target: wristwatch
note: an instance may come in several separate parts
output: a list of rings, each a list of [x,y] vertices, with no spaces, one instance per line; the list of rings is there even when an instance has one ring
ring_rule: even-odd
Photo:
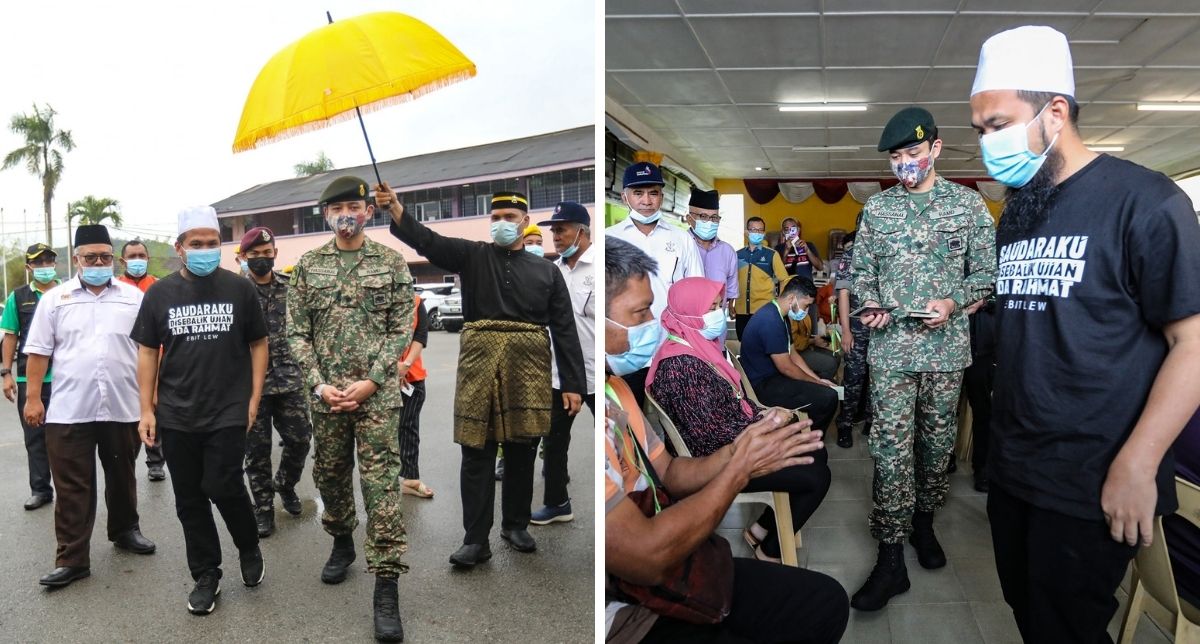
[[[10,368],[0,368],[0,377],[7,376],[11,375],[12,371]]]
[[[322,388],[326,386],[325,384],[319,384],[314,387],[312,392],[315,399],[319,402],[323,402],[323,399],[321,395]]]

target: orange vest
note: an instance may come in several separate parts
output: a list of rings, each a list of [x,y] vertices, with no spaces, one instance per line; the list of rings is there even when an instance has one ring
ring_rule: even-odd
[[[422,358],[418,357],[409,370],[406,375],[406,381],[412,383],[425,380],[427,374],[423,367]],[[414,295],[415,307],[413,322],[413,330],[415,331],[417,324],[417,318],[421,304],[421,298]],[[401,357],[401,361],[406,360],[412,348],[411,341],[410,344],[405,350]]]
[[[117,278],[120,281],[138,287],[144,294],[158,279],[152,275],[146,274],[141,280],[136,282],[131,278],[126,275],[122,275]]]

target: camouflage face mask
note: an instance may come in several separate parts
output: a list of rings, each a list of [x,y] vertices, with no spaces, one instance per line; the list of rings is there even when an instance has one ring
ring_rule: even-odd
[[[362,231],[365,226],[367,217],[365,213],[356,215],[331,215],[325,218],[330,229],[338,235],[344,238],[349,239],[354,237]]]
[[[901,163],[892,163],[891,167],[894,174],[905,186],[911,188],[921,184],[928,176],[934,165],[934,159],[932,153],[929,155],[911,162]]]

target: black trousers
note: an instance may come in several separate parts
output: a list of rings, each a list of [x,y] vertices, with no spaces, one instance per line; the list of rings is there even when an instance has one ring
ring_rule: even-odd
[[[990,434],[990,423],[992,407],[992,394],[995,370],[994,355],[975,356],[971,365],[964,372],[963,387],[968,398],[972,413],[972,464],[975,472],[982,472],[986,467]]]
[[[401,477],[405,479],[420,479],[418,463],[419,455],[420,431],[419,426],[420,414],[426,398],[426,385],[424,381],[413,382],[413,391],[411,395],[403,395],[403,406],[400,410],[399,417],[398,434],[401,465]]]
[[[553,405],[551,414],[550,431],[545,438],[545,486],[543,504],[547,506],[558,506],[570,500],[567,488],[567,481],[569,477],[567,463],[568,453],[571,437],[570,433],[576,416],[569,416],[562,406],[562,391],[554,388],[552,395]],[[595,417],[594,394],[587,394],[582,398]]]
[[[846,592],[836,580],[819,572],[744,558],[734,558],[733,601],[731,612],[719,625],[698,625],[659,616],[642,641],[646,643],[706,643],[785,642],[820,644],[835,643],[841,639],[848,621],[849,606]]]
[[[183,528],[188,565],[193,579],[197,579],[206,571],[215,570],[219,573],[222,560],[221,546],[210,504],[216,505],[237,548],[242,552],[252,549],[258,545],[257,527],[243,475],[243,461],[245,453],[246,428],[242,425],[209,431],[182,431],[163,428],[159,430],[175,496],[177,515]]]
[[[1082,644],[1111,643],[1106,627],[1119,606],[1115,593],[1137,548],[1112,540],[1105,521],[1079,519],[1033,506],[1009,494],[992,482],[987,507],[998,574],[1005,600],[1012,609],[1019,630],[1026,644]]]
[[[477,544],[487,544],[494,519],[493,513],[496,483],[494,473],[497,444],[489,440],[481,450],[462,445],[462,462],[460,472],[460,487],[463,507],[464,545]],[[505,470],[502,484],[502,530],[518,530],[527,528],[531,514],[534,462],[537,450],[534,443],[505,442],[504,447]]]
[[[782,407],[786,409],[792,409],[808,405],[804,410],[813,421],[812,430],[825,430],[833,418],[838,406],[837,392],[827,386],[807,381],[795,380],[781,374],[777,374],[753,384],[754,391],[764,405]]]
[[[831,484],[831,473],[828,463],[828,454],[825,448],[811,454],[814,458],[814,463],[807,465],[798,465],[782,469],[767,475],[750,479],[743,492],[778,491],[788,492],[794,530],[799,530],[813,514],[826,495]],[[772,557],[780,557],[780,548],[773,509],[767,506],[756,523],[767,530],[768,535],[762,542],[764,553]]]
[[[53,498],[50,467],[47,453],[45,432],[43,427],[30,427],[25,421],[23,411],[27,398],[27,382],[17,382],[17,411],[23,431],[27,458],[31,495],[47,498]],[[52,382],[43,382],[40,398],[44,406],[48,407]]]
[[[145,449],[146,458],[145,462],[148,467],[153,466],[161,466],[165,465],[165,460],[163,452],[161,434],[158,434],[153,447],[147,447],[139,441],[139,446]]]

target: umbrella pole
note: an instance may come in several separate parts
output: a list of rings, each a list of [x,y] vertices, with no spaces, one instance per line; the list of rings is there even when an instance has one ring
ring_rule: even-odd
[[[382,185],[382,181],[379,174],[375,157],[373,151],[365,126],[360,109],[356,105],[355,110],[366,144],[371,162],[377,181],[377,185]],[[330,11],[326,11],[327,20],[329,24],[333,23]]]

